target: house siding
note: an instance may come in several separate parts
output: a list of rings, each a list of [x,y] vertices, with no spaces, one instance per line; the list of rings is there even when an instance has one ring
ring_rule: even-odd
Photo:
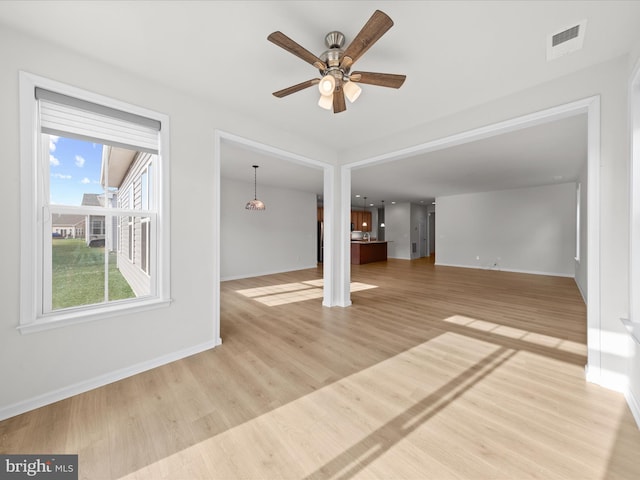
[[[149,272],[145,271],[145,265],[150,272],[149,262],[142,258],[145,251],[143,247],[143,229],[142,225],[143,217],[122,216],[118,221],[119,229],[119,247],[117,251],[117,266],[138,297],[151,294]],[[147,153],[139,153],[121,184],[117,195],[119,207],[143,210],[143,197],[142,178],[148,167],[155,159],[155,155]],[[148,202],[153,205],[152,201]]]

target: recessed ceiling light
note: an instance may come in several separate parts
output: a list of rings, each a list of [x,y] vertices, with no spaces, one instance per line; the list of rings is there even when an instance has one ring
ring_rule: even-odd
[[[355,195],[356,198],[360,198],[360,195],[358,194]]]
[[[553,176],[553,179],[557,181],[560,180],[564,179],[563,178],[563,176],[561,175],[555,175],[557,176]]]
[[[394,205],[397,203],[394,201],[390,202]]]

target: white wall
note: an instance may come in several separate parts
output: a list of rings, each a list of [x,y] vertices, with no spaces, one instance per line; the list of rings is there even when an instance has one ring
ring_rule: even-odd
[[[221,235],[220,242],[221,254],[220,273],[222,281],[227,280],[316,267],[317,257],[317,199],[314,193],[285,189],[278,189],[258,184],[258,198],[266,204],[266,211],[252,211],[244,209],[247,201],[253,198],[254,183],[247,183],[221,178]]]
[[[216,215],[214,181],[214,130],[219,129],[313,159],[335,161],[335,152],[268,125],[264,125],[185,93],[172,90],[77,54],[3,27],[0,31],[0,45],[12,47],[2,49],[0,68],[0,119],[3,155],[0,191],[5,229],[0,238],[0,303],[2,307],[0,324],[0,419],[17,413],[212,346],[217,342],[214,306],[218,293],[214,288],[215,254],[218,240],[214,236]],[[16,329],[19,320],[20,238],[20,179],[18,70],[23,70],[167,114],[171,122],[171,290],[173,301],[169,307],[141,313],[131,314],[21,336]]]
[[[442,197],[437,198],[436,228],[438,247],[436,251],[436,264],[478,268],[493,268],[510,271],[567,276],[574,276],[575,216],[575,183],[541,187]]]

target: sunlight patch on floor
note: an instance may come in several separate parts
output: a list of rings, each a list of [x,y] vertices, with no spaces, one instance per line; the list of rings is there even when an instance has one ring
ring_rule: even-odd
[[[236,292],[246,297],[251,298],[267,306],[275,306],[288,304],[313,299],[323,298],[323,279],[315,279],[306,281],[266,286],[247,289],[236,290]],[[360,282],[351,282],[349,291],[354,292],[377,288],[377,286]]]
[[[350,478],[359,474],[384,478],[415,478],[428,468],[433,469],[434,458],[428,452],[421,452],[420,444],[426,441],[442,442],[426,425],[435,417],[445,414],[450,402],[467,391],[506,361],[513,352],[489,343],[447,332],[427,341],[258,416],[148,465],[120,478],[125,479],[204,478],[209,473],[216,472],[211,478]],[[459,361],[445,365],[436,376],[430,367],[446,350],[450,342],[463,348],[455,356]],[[251,451],[247,453],[246,445],[251,445]]]
[[[305,288],[307,289],[286,293],[276,294],[255,298],[253,299],[267,306],[274,306],[288,304],[312,299],[323,298],[323,290],[316,288]]]
[[[227,478],[424,478],[424,472],[429,472],[429,478],[529,478],[533,471],[538,478],[553,478],[563,472],[565,478],[584,478],[585,462],[571,455],[583,447],[566,441],[574,435],[585,435],[602,446],[587,457],[587,468],[594,478],[605,478],[609,453],[615,441],[617,430],[603,424],[595,433],[588,420],[604,413],[580,405],[586,396],[602,394],[606,416],[619,415],[625,408],[624,399],[614,397],[596,387],[576,390],[577,412],[558,410],[552,395],[557,383],[568,378],[561,362],[454,332],[445,332],[408,349],[275,408],[256,412],[256,416],[125,475],[122,479]],[[522,374],[522,365],[544,365],[551,382],[544,387],[552,393],[531,395],[531,384]],[[458,317],[447,320],[457,324],[472,324],[476,320]],[[513,417],[523,426],[513,430]],[[558,362],[557,377],[555,367],[547,365],[549,361]],[[485,330],[488,322],[483,321],[475,325]]]
[[[495,334],[506,337],[520,340],[545,347],[552,348],[580,355],[587,355],[587,345],[576,342],[547,335],[532,332],[522,329],[507,326],[488,321],[475,319],[459,315],[454,315],[443,320],[446,322],[455,324],[478,330]]]
[[[248,289],[237,290],[237,293],[250,298],[295,291],[309,288],[309,285],[305,284],[307,282],[297,282],[293,283],[266,286]]]

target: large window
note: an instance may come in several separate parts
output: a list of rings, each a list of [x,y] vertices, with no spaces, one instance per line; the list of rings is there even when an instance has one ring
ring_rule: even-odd
[[[128,311],[164,305],[169,301],[168,188],[166,184],[168,169],[168,117],[26,73],[21,73],[21,114],[22,172],[24,189],[22,197],[23,237],[21,295],[21,329],[25,331],[41,329]],[[60,235],[53,221],[64,215],[84,220],[84,236]]]

